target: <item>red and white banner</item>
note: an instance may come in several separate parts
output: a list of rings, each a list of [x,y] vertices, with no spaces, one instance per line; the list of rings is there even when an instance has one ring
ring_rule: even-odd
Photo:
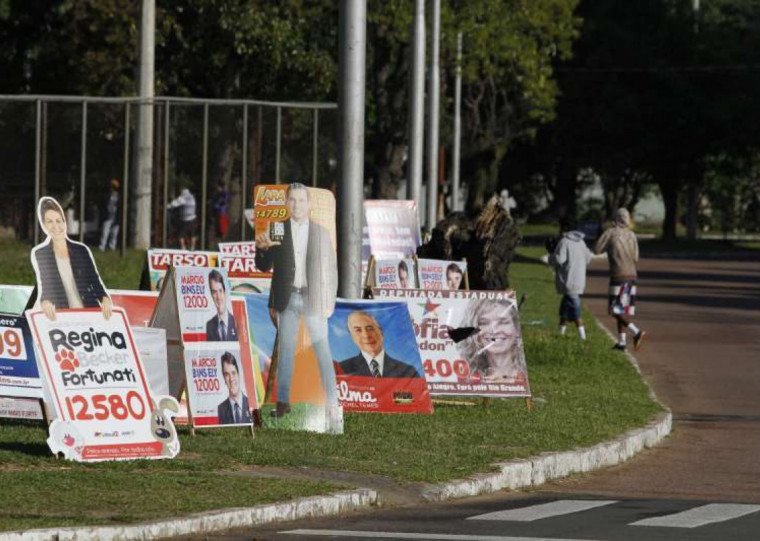
[[[237,242],[235,243],[219,243],[220,252],[219,259],[219,266],[226,269],[231,286],[233,291],[250,292],[258,293],[268,291],[271,285],[272,271],[265,272],[258,269],[255,263],[255,242]]]
[[[199,267],[216,267],[218,263],[218,253],[205,251],[188,251],[172,249],[152,249],[147,250],[149,276],[150,280],[151,290],[158,291],[161,289],[162,282],[167,270],[170,266],[175,267],[192,266]]]
[[[80,461],[118,460],[144,458],[172,458],[179,452],[179,441],[170,416],[178,411],[178,403],[172,398],[152,395],[125,313],[122,309],[114,308],[110,319],[106,320],[100,309],[57,310],[55,320],[50,320],[42,311],[26,311],[35,343],[40,353],[40,366],[48,383],[57,417],[50,427],[49,445],[54,454],[61,453],[67,458]]]
[[[375,288],[373,292],[375,300],[406,301],[412,319],[427,382],[433,395],[468,395],[498,397],[531,396],[515,295],[514,291],[476,291],[392,290]]]

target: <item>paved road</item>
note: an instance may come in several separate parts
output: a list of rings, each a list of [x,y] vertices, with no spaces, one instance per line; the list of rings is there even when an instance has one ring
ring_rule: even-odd
[[[386,510],[374,513],[280,525],[228,534],[224,539],[362,539],[371,538],[515,541],[519,539],[584,540],[756,540],[760,531],[760,263],[646,259],[640,264],[639,323],[649,334],[637,357],[642,370],[661,400],[673,408],[674,434],[659,448],[650,450],[621,466],[552,483],[529,491],[504,493],[440,505]],[[586,303],[593,312],[612,328],[612,320],[606,316],[606,263],[593,264]]]
[[[674,418],[673,433],[662,446],[610,470],[547,485],[543,490],[634,497],[694,498],[730,502],[760,503],[760,262],[677,260],[648,259],[640,264],[638,321],[649,334],[637,356],[643,373],[660,399],[671,407]],[[612,319],[606,316],[606,266],[600,262],[592,267],[587,306],[614,332]]]

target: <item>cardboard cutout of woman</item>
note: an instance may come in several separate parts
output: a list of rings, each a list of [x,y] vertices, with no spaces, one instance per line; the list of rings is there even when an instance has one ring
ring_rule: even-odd
[[[37,214],[43,230],[48,238],[32,250],[31,259],[35,272],[37,284],[37,300],[35,306],[39,306],[49,319],[55,320],[55,309],[84,308],[101,308],[105,319],[110,319],[112,308],[112,302],[102,282],[90,250],[86,245],[68,239],[65,217],[63,210],[56,200],[50,197],[42,197],[38,203]]]

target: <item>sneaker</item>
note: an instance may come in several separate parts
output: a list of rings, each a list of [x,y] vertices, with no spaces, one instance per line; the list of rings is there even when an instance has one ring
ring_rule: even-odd
[[[616,343],[613,347],[612,349],[614,350],[625,351],[626,349],[626,345],[624,344]]]
[[[644,339],[646,335],[646,331],[640,331],[635,335],[634,340],[634,350],[637,351],[639,350]]]
[[[279,419],[283,417],[291,411],[290,404],[282,402],[277,402],[276,406],[277,407],[270,412],[270,416],[275,419]]]

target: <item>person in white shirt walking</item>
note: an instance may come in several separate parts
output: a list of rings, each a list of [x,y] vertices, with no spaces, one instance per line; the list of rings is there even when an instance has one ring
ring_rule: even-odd
[[[179,233],[181,250],[186,250],[188,247],[188,238],[189,240],[189,249],[194,251],[196,247],[197,235],[196,199],[186,186],[181,192],[179,196],[170,202],[167,206],[168,210],[179,208],[181,225]]]

